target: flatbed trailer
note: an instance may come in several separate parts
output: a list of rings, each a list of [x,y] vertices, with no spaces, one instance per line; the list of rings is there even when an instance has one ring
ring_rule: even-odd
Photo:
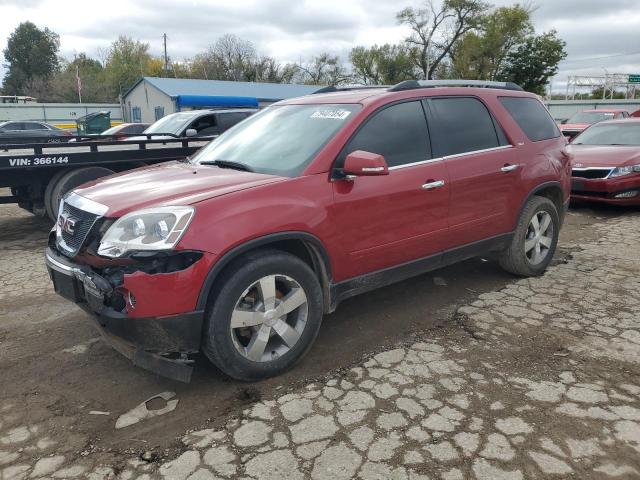
[[[36,215],[46,216],[55,221],[60,200],[64,194],[82,184],[107,175],[166,161],[183,159],[193,154],[215,137],[206,137],[166,138],[154,138],[150,135],[141,140],[137,134],[135,140],[115,140],[110,137],[75,137],[77,140],[66,143],[47,143],[43,138],[40,143],[0,145],[0,188],[10,188],[11,195],[0,196],[0,204],[15,203]]]

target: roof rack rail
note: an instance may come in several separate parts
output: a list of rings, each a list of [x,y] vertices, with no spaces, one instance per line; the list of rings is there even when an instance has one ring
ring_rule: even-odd
[[[445,87],[466,87],[489,88],[501,89],[508,90],[523,91],[522,87],[512,82],[503,82],[479,80],[408,80],[399,83],[388,89],[393,92],[407,90],[422,88]]]
[[[359,86],[329,86],[323,87],[316,91],[312,92],[312,94],[317,94],[337,92],[346,91],[359,90],[374,89],[389,88],[389,85],[361,85]]]

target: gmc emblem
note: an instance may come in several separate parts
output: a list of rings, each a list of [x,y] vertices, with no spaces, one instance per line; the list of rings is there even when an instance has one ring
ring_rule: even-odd
[[[74,218],[69,216],[68,214],[63,213],[59,215],[58,224],[61,230],[66,233],[73,236],[75,232],[75,229],[78,223],[78,220]]]

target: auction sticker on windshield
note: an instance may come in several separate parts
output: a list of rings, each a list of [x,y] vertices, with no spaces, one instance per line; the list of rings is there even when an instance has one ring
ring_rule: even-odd
[[[343,120],[349,116],[351,112],[346,110],[340,109],[325,109],[323,110],[319,110],[314,112],[311,116],[311,118],[336,119]]]

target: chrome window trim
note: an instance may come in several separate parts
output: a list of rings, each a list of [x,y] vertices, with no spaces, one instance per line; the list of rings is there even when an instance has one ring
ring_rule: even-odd
[[[512,145],[502,145],[504,146],[493,147],[486,149],[484,149],[466,152],[430,159],[425,160],[391,167],[388,168],[389,171],[421,165],[432,163],[453,158],[457,158],[481,153],[485,153],[493,151],[498,151],[513,148],[515,147]]]
[[[91,213],[100,217],[105,215],[108,211],[109,207],[89,199],[81,196],[72,191],[65,196],[64,202],[78,209]]]
[[[389,167],[388,170],[391,171],[400,169],[405,168],[432,163],[434,163],[442,160],[446,157],[437,157],[439,158],[428,159],[420,161]]]

